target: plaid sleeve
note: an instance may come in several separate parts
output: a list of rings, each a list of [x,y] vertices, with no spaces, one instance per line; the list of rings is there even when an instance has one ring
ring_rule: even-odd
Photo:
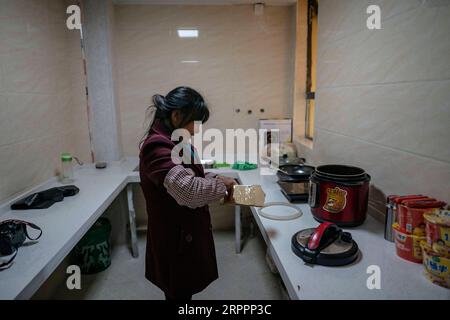
[[[212,172],[206,172],[205,174],[205,178],[209,179],[214,178],[219,174]]]
[[[226,193],[226,186],[220,179],[216,179],[197,177],[191,169],[183,167],[182,165],[178,165],[169,170],[164,180],[164,185],[167,191],[177,202],[180,205],[186,206],[190,208],[194,208],[201,207],[225,197]]]

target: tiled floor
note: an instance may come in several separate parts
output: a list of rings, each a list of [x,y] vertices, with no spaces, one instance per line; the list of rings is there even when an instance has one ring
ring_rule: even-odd
[[[282,299],[283,297],[278,275],[272,274],[265,260],[265,244],[259,235],[253,238],[248,239],[241,254],[235,254],[234,249],[234,231],[216,231],[214,233],[219,272],[219,279],[214,282],[202,292],[192,298],[197,299]],[[129,250],[126,246],[120,246],[113,249],[112,256],[112,265],[106,270],[95,275],[87,275],[82,277],[82,289],[70,291],[63,284],[57,290],[53,298],[60,299],[164,299],[163,293],[159,289],[144,278],[145,235],[141,235],[139,241],[140,255],[138,259],[132,259]]]

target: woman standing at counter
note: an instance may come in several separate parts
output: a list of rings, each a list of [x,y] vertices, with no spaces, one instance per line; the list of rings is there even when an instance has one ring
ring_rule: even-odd
[[[177,87],[165,96],[157,95],[153,96],[153,104],[150,108],[151,121],[147,135],[140,148],[140,177],[148,214],[148,227],[146,257],[146,278],[164,291],[167,300],[179,299],[188,300],[196,293],[200,292],[218,277],[214,244],[208,203],[224,198],[228,190],[236,183],[233,179],[204,173],[202,164],[175,164],[170,156],[176,143],[170,139],[174,129],[186,129],[192,136],[194,132],[194,121],[206,122],[209,117],[209,111],[201,95],[193,89],[186,87]]]

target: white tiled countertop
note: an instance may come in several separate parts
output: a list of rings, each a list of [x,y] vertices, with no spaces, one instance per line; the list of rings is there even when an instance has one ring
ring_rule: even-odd
[[[424,277],[421,265],[405,261],[396,256],[394,244],[383,239],[383,225],[370,216],[362,226],[349,229],[362,252],[361,257],[356,263],[342,267],[307,266],[291,251],[291,237],[297,231],[319,225],[312,217],[308,204],[298,204],[303,212],[302,217],[288,221],[276,221],[260,217],[253,207],[252,212],[292,299],[450,299],[450,290],[445,289],[431,283]],[[107,169],[99,170],[90,165],[84,166],[75,171],[75,183],[80,189],[80,193],[75,197],[67,198],[45,210],[12,211],[0,208],[0,219],[19,218],[33,222],[42,227],[44,236],[35,244],[20,248],[14,264],[11,268],[0,272],[0,299],[29,298],[37,290],[101,214],[127,184],[139,182],[139,173],[134,171],[138,163],[137,158],[129,158],[124,161],[110,164]],[[278,201],[289,202],[282,194],[278,185],[276,176],[261,176],[258,169],[249,171],[236,171],[229,169],[219,169],[214,171],[237,176],[243,184],[260,184],[266,194],[266,202]],[[381,270],[381,289],[369,290],[365,284],[369,275],[366,271],[369,265],[378,265]],[[40,186],[37,191],[59,185],[53,180]]]

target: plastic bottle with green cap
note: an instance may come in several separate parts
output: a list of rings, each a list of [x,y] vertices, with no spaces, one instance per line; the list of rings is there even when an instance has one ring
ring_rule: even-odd
[[[61,182],[66,184],[68,183],[72,183],[74,180],[74,175],[72,161],[72,155],[69,153],[62,153],[61,156],[62,167],[61,176]]]

